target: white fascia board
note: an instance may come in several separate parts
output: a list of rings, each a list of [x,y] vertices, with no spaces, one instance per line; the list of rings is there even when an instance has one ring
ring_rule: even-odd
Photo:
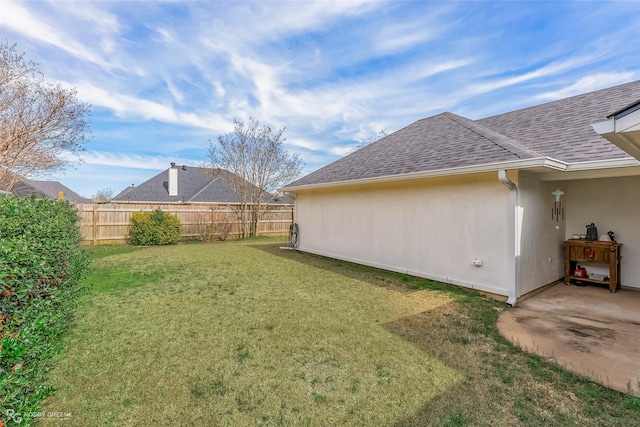
[[[619,133],[636,131],[640,130],[640,109],[635,111],[617,119],[613,117],[601,122],[593,123],[592,126],[597,133],[601,135],[612,133]]]
[[[634,158],[627,157],[625,158],[593,161],[570,163],[566,169],[567,172],[575,171],[594,170],[629,167],[635,167],[640,166],[640,161]]]
[[[633,112],[615,120],[615,132],[621,133],[626,132],[640,131],[640,110],[638,110]]]
[[[640,160],[640,110],[637,110],[617,119],[612,117],[607,120],[592,124],[593,129],[604,138],[636,158]]]
[[[540,157],[539,158],[502,162],[497,162],[479,165],[461,167],[419,172],[375,177],[345,181],[341,181],[304,185],[292,187],[282,187],[279,191],[297,192],[295,191],[328,188],[350,186],[394,182],[419,179],[452,176],[514,169],[527,169],[544,167],[557,170],[566,170],[569,164],[549,157]]]
[[[605,178],[631,176],[636,176],[640,175],[640,161],[633,158],[625,157],[627,158],[583,162],[573,163],[569,164],[566,170],[559,172],[553,172],[536,174],[541,181],[555,181],[574,180],[598,178]]]
[[[547,157],[546,156],[543,166],[547,168],[553,169],[561,171],[567,170],[569,166],[569,164],[565,162],[553,158]],[[521,168],[519,169],[523,169],[525,168]]]
[[[615,132],[615,119],[611,119],[595,123],[591,125],[596,132],[600,135],[608,134],[611,133]]]

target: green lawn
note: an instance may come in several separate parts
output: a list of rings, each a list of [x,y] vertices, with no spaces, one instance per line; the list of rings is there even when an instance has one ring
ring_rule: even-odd
[[[43,406],[43,424],[58,424],[61,419],[46,414],[60,412],[66,425],[192,425],[215,426],[297,425],[323,426],[332,425],[636,425],[640,423],[640,400],[601,387],[517,350],[498,335],[493,324],[504,305],[449,286],[296,252],[280,250],[281,240],[259,239],[245,241],[144,248],[99,248],[93,251],[92,274],[88,279],[95,287],[78,309],[74,326],[66,344],[67,351],[56,358],[50,377],[57,390]]]

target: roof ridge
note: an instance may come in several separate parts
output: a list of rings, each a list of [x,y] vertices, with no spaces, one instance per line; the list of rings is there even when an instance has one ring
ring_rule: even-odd
[[[199,190],[188,199],[188,201],[192,201],[198,196],[202,193],[216,181],[219,179],[219,176],[212,176],[208,183],[206,184]]]
[[[489,141],[519,158],[540,157],[544,157],[543,155],[533,150],[527,148],[520,144],[516,141],[478,122],[450,112],[444,112],[442,115],[486,139]]]

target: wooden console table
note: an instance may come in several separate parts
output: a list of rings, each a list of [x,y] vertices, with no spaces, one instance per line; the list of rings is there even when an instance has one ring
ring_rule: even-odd
[[[602,284],[608,285],[610,292],[616,292],[620,285],[620,251],[622,244],[617,242],[597,241],[588,241],[584,239],[571,239],[564,242],[564,282],[569,285],[572,280]],[[609,268],[609,273],[608,280],[599,280],[586,277],[577,277],[573,275],[577,265],[588,262],[593,263],[606,264]]]

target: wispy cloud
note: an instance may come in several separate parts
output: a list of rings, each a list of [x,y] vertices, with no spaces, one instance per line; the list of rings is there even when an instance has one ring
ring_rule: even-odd
[[[102,166],[110,166],[124,168],[142,169],[147,170],[162,170],[168,168],[171,162],[174,162],[181,165],[194,166],[199,166],[194,160],[170,156],[155,156],[124,154],[109,152],[89,151],[82,154],[81,158],[83,162],[89,165]]]
[[[585,56],[554,62],[524,73],[518,73],[512,76],[494,79],[490,81],[476,84],[469,86],[465,91],[470,95],[476,95],[496,90],[502,88],[541,78],[546,78],[573,69],[580,67],[592,61],[593,57],[589,56]]]
[[[63,31],[59,30],[59,26],[48,24],[45,17],[39,16],[32,12],[33,9],[28,9],[24,3],[20,3],[9,0],[3,0],[2,8],[5,18],[2,23],[5,27],[23,35],[41,42],[53,45],[57,48],[63,50],[76,57],[85,61],[93,63],[106,68],[111,68],[112,64],[105,60],[99,55],[95,53],[95,49],[91,49],[76,39],[70,38]],[[103,45],[108,48],[109,43]],[[90,19],[95,22],[95,19]]]
[[[598,73],[580,78],[578,81],[566,87],[561,88],[557,90],[541,93],[536,96],[537,99],[546,100],[553,100],[560,99],[605,88],[631,81],[640,77],[640,72],[634,72],[610,73]]]
[[[212,114],[199,114],[191,112],[180,112],[170,106],[140,98],[110,91],[96,86],[88,82],[80,82],[73,84],[63,82],[64,86],[76,88],[80,97],[89,102],[95,107],[102,107],[110,110],[117,116],[121,118],[129,118],[149,120],[153,120],[185,126],[191,126],[215,131],[223,128],[228,125],[226,121],[222,121],[216,116]]]

